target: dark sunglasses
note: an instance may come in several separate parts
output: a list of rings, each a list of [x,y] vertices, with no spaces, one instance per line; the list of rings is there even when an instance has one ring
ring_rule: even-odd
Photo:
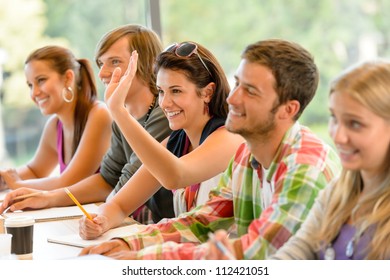
[[[173,44],[167,47],[164,51],[165,52],[171,52],[178,56],[179,57],[189,57],[193,54],[196,54],[199,59],[203,65],[204,67],[210,75],[212,78],[212,75],[209,69],[197,51],[198,47],[195,43],[187,42],[185,42],[180,44],[176,43]]]

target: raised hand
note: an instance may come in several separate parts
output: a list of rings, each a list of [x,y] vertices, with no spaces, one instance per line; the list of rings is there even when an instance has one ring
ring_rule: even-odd
[[[138,55],[137,51],[133,51],[129,61],[128,67],[125,73],[122,75],[120,67],[117,67],[113,72],[111,80],[107,87],[105,91],[105,96],[104,94],[105,101],[110,111],[115,119],[115,113],[120,112],[124,108],[126,98],[137,70],[137,65]]]

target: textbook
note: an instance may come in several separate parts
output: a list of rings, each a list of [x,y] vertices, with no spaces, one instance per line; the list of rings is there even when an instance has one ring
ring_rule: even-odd
[[[21,216],[30,216],[34,218],[36,223],[37,222],[54,221],[59,220],[79,218],[83,217],[83,212],[76,206],[69,206],[65,207],[56,207],[44,209],[36,210],[31,210],[10,212],[6,212],[1,215],[5,218]],[[82,206],[90,213],[97,213],[98,207],[96,204],[93,203],[84,205]]]
[[[47,239],[48,242],[77,247],[83,248],[88,246],[97,245],[103,242],[111,240],[113,238],[118,237],[118,238],[127,236],[133,234],[131,233],[136,233],[145,228],[145,225],[135,224],[119,227],[111,229],[106,232],[101,236],[93,240],[85,240],[80,237],[78,233],[66,235],[49,237]]]

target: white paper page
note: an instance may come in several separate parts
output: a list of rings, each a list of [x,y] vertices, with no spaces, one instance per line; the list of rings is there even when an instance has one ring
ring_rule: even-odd
[[[124,237],[130,235],[139,231],[146,227],[144,225],[133,224],[131,225],[115,228],[108,231],[98,238],[93,240],[85,240],[80,237],[79,234],[72,234],[60,236],[56,236],[48,237],[47,242],[55,243],[83,248],[88,246],[97,245],[103,242],[111,239],[117,237]]]
[[[4,214],[1,215],[5,218],[19,216],[32,216],[35,220],[37,222],[45,221],[50,220],[58,220],[70,218],[75,218],[83,216],[83,212],[76,206],[69,206],[67,207],[55,207],[46,209],[34,210],[19,211],[2,213]],[[83,206],[87,212],[92,213],[97,213],[98,206],[95,204],[87,204]]]

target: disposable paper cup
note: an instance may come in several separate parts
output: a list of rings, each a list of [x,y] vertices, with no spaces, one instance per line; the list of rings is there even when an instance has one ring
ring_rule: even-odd
[[[33,218],[29,216],[20,216],[18,217],[11,217],[6,219],[4,225],[7,233],[12,234],[11,253],[16,255],[20,259],[32,259],[33,247],[33,227],[35,222]]]
[[[12,235],[10,234],[0,234],[0,259],[6,259],[10,257],[11,255],[11,247]]]

